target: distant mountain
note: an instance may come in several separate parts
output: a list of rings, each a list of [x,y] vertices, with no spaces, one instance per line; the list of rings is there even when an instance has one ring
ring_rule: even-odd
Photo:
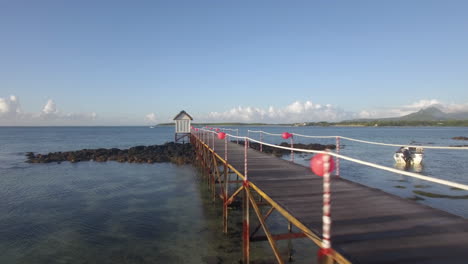
[[[417,112],[413,113],[397,118],[396,117],[397,120],[418,121],[433,121],[448,120],[453,119],[450,115],[442,111],[436,107],[427,107],[429,108],[422,109]]]
[[[468,120],[468,112],[450,113],[446,113],[442,111],[436,107],[427,107],[429,108],[422,109],[418,111],[404,116],[398,117],[387,118],[367,119],[360,119],[344,121],[345,122],[361,122],[384,121],[436,121],[459,120]]]

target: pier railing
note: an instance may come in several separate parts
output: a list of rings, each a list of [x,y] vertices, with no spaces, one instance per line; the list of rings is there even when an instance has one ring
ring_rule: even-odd
[[[215,149],[215,141],[221,130],[200,128],[192,130],[193,142],[201,154],[198,154],[197,159],[212,177],[211,179],[213,192],[217,181],[223,183],[222,191],[224,223],[224,231],[227,232],[227,207],[240,192],[244,193],[243,205],[243,225],[244,229],[243,240],[244,263],[249,263],[249,205],[252,205],[278,262],[283,263],[275,243],[275,237],[271,234],[266,226],[265,221],[273,209],[280,213],[292,224],[301,230],[305,236],[309,238],[322,248],[322,253],[338,263],[349,263],[348,260],[333,250],[330,232],[332,226],[331,209],[330,173],[331,157],[335,158],[338,165],[340,158],[354,163],[397,174],[415,178],[463,190],[468,190],[468,185],[401,170],[346,156],[339,153],[339,143],[341,139],[376,145],[391,146],[403,146],[399,144],[392,144],[368,141],[339,136],[311,136],[294,133],[291,138],[295,137],[320,138],[333,138],[337,140],[337,148],[335,152],[294,148],[291,139],[291,147],[275,145],[264,141],[262,135],[279,136],[285,136],[281,134],[276,134],[263,131],[247,130],[247,136],[238,136],[238,129],[236,135],[224,133],[224,149]],[[248,154],[249,142],[260,143],[260,151],[263,145],[275,148],[291,151],[292,155],[296,152],[323,155],[323,200],[323,218],[322,237],[320,237],[305,226],[287,211],[280,206],[253,183],[249,181],[248,165]],[[244,169],[242,173],[229,164],[228,149],[228,142],[233,139],[243,141],[244,149]],[[242,179],[242,185],[229,197],[227,185],[230,181],[227,176],[230,170]],[[268,212],[266,216],[261,213],[256,202],[253,198],[250,187],[266,201],[272,205],[272,209]],[[440,149],[468,149],[467,147],[421,146],[425,148]],[[250,138],[250,133],[260,133],[260,140]],[[224,165],[224,172],[219,172],[219,165]],[[226,129],[221,131],[230,131]],[[224,175],[224,179],[220,178]]]
[[[459,147],[451,146],[434,146],[416,145],[400,144],[369,141],[336,135],[337,136],[320,136],[306,135],[295,133],[291,133],[292,136],[300,137],[304,138],[329,139],[339,139],[357,142],[360,143],[376,145],[384,146],[399,147],[403,146],[410,147],[421,147],[427,149],[438,149],[459,150],[468,150],[468,146],[457,146]],[[248,135],[251,133],[258,133],[261,141],[262,141],[262,135],[278,136],[282,136],[282,134],[278,134],[270,133],[265,131],[257,130],[247,130]]]

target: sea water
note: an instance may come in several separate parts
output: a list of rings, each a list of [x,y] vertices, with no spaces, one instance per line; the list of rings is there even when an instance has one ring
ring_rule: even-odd
[[[86,148],[126,148],[138,145],[162,144],[173,140],[174,135],[172,127],[58,127],[0,127],[0,263],[238,263],[242,256],[241,243],[242,218],[240,209],[229,210],[229,231],[227,235],[222,233],[222,208],[219,201],[213,202],[206,185],[198,170],[190,165],[178,166],[170,163],[148,164],[135,164],[111,162],[100,163],[96,162],[33,164],[25,163],[25,153],[30,151],[38,153],[75,150]],[[417,202],[468,218],[467,192],[341,161],[341,173],[342,177],[410,199],[417,198]],[[453,136],[468,136],[468,128],[392,128],[282,127],[240,127],[240,135],[247,135],[247,129],[260,129],[274,133],[286,132],[313,135],[338,135],[386,143],[436,145],[459,145],[465,142],[452,140]],[[421,174],[468,184],[468,151],[456,150],[432,150],[426,149],[423,168],[417,169]],[[392,155],[396,148],[342,141],[342,154],[387,166],[394,166]],[[307,238],[278,242],[279,249],[284,259],[288,260],[288,254],[297,263],[314,263],[317,247]],[[252,263],[275,263],[274,257],[267,242],[256,242],[251,244]],[[274,214],[267,220],[274,233],[287,233],[287,223],[279,214]],[[296,137],[296,142],[334,144],[334,139],[303,139]],[[295,161],[306,166],[310,155],[296,154]],[[263,136],[265,141],[275,143],[285,141],[278,137]],[[438,198],[421,195],[420,190],[426,193],[442,194],[449,198]],[[258,222],[252,213],[250,225],[255,226]],[[258,134],[250,133],[251,138],[258,138]]]

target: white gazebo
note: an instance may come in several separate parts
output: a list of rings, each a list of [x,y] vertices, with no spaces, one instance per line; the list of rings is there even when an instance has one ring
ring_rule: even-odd
[[[175,142],[177,142],[185,137],[189,136],[191,132],[191,122],[193,119],[190,115],[183,110],[180,113],[175,116],[173,120],[175,121]]]

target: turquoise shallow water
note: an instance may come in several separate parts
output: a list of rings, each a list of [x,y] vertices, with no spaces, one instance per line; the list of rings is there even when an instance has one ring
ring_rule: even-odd
[[[28,151],[41,152],[73,150],[85,148],[110,147],[124,148],[139,145],[160,144],[173,139],[173,127],[164,127],[152,129],[141,127],[55,128],[0,128],[0,253],[0,263],[238,263],[241,257],[241,223],[240,210],[230,210],[229,236],[221,232],[222,211],[219,202],[212,203],[206,186],[196,169],[189,165],[179,166],[171,164],[123,164],[114,162],[100,163],[92,162],[52,164],[24,164],[24,154]],[[468,129],[464,128],[283,128],[271,127],[262,129],[277,133],[286,131],[314,135],[341,135],[376,141],[446,145],[464,144],[450,139],[454,136],[468,136]],[[342,162],[342,173],[343,177],[408,198],[414,197],[416,190],[456,196],[467,195],[466,191],[459,191],[397,175]],[[426,159],[421,173],[468,184],[468,154],[464,151],[439,151],[426,151]],[[360,145],[356,143],[344,142],[343,154],[393,167],[392,155],[394,148]],[[279,246],[284,256],[293,251],[294,263],[314,263],[316,248],[309,240],[280,241]],[[468,201],[463,199],[432,198],[422,196],[420,202],[468,218]],[[266,242],[252,244],[252,257],[255,263],[272,263],[274,259]],[[286,232],[286,222],[277,215],[273,215],[269,221],[273,232]],[[302,143],[314,142],[334,144],[333,140],[313,140],[297,139]],[[308,156],[296,156],[296,162],[307,164]],[[264,137],[266,141],[278,143],[281,139]],[[241,134],[245,134],[245,128],[241,128]]]

